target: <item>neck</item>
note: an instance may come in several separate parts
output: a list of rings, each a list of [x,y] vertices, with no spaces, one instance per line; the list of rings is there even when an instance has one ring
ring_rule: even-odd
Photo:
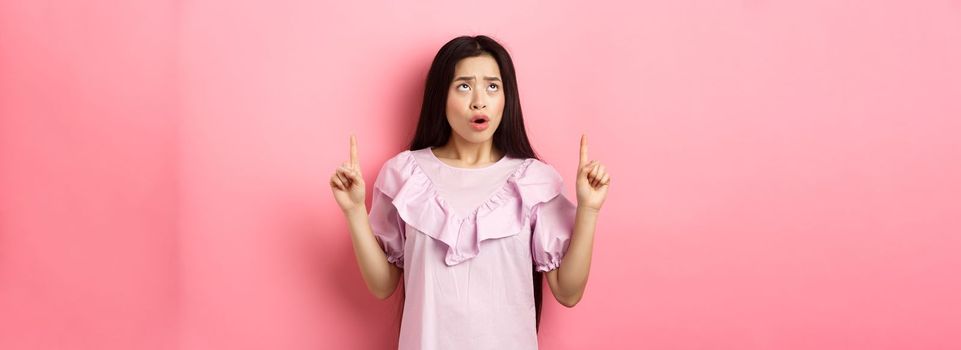
[[[480,143],[476,143],[465,140],[453,134],[445,145],[434,149],[436,156],[458,161],[461,164],[467,166],[478,166],[495,163],[504,155],[500,151],[493,146],[492,139],[488,139]]]

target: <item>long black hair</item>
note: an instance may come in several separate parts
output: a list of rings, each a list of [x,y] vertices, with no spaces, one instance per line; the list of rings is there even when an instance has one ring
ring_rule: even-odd
[[[512,60],[505,48],[488,36],[461,36],[453,39],[441,47],[434,59],[428,72],[419,120],[415,134],[409,146],[410,151],[429,147],[442,146],[446,144],[451,135],[452,130],[446,118],[446,106],[449,87],[453,79],[455,66],[461,59],[487,54],[492,55],[499,67],[504,89],[505,103],[501,122],[493,137],[493,146],[513,158],[538,158],[532,148],[528,139],[523,121],[516,76]]]
[[[531,146],[524,126],[516,76],[512,60],[506,49],[492,38],[482,35],[476,36],[458,36],[442,46],[434,58],[427,75],[421,111],[415,134],[409,145],[409,150],[417,150],[429,147],[445,146],[451,136],[452,129],[446,118],[446,108],[449,86],[452,82],[456,64],[462,59],[487,54],[493,56],[500,69],[505,103],[501,121],[493,136],[493,146],[511,157],[524,159],[529,158],[539,159]],[[539,332],[543,295],[543,274],[535,269],[532,263],[534,297],[536,313],[535,324]]]

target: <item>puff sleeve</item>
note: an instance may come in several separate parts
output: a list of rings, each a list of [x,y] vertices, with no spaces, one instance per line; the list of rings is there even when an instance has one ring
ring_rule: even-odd
[[[531,221],[532,229],[532,256],[536,270],[542,272],[553,270],[560,266],[562,259],[566,253],[573,233],[576,206],[562,194],[558,194],[548,201],[536,204],[532,208]]]
[[[381,189],[385,171],[389,164],[385,164],[384,168],[379,174],[374,186],[373,191],[371,208],[368,215],[370,226],[374,235],[380,246],[387,256],[388,263],[392,263],[403,269],[404,249],[406,237],[406,225],[399,215],[396,208],[392,202],[392,198],[386,194]]]

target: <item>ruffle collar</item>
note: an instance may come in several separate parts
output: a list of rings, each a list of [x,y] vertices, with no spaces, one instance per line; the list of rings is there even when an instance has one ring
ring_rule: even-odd
[[[411,150],[405,150],[386,162],[377,177],[373,188],[389,196],[398,213],[404,222],[448,247],[445,262],[449,267],[475,257],[480,252],[480,243],[485,240],[508,237],[520,233],[527,224],[534,205],[548,201],[562,192],[563,180],[553,167],[534,158],[524,159],[508,177],[506,183],[492,194],[485,202],[465,217],[460,217],[438,193],[437,189],[418,162]]]

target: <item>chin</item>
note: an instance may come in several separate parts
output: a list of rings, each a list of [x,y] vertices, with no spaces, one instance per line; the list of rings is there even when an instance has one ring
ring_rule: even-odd
[[[492,140],[493,133],[489,130],[485,130],[485,132],[481,133],[477,133],[472,131],[468,131],[468,136],[461,134],[461,138],[468,141],[472,143],[482,143],[487,141]]]

